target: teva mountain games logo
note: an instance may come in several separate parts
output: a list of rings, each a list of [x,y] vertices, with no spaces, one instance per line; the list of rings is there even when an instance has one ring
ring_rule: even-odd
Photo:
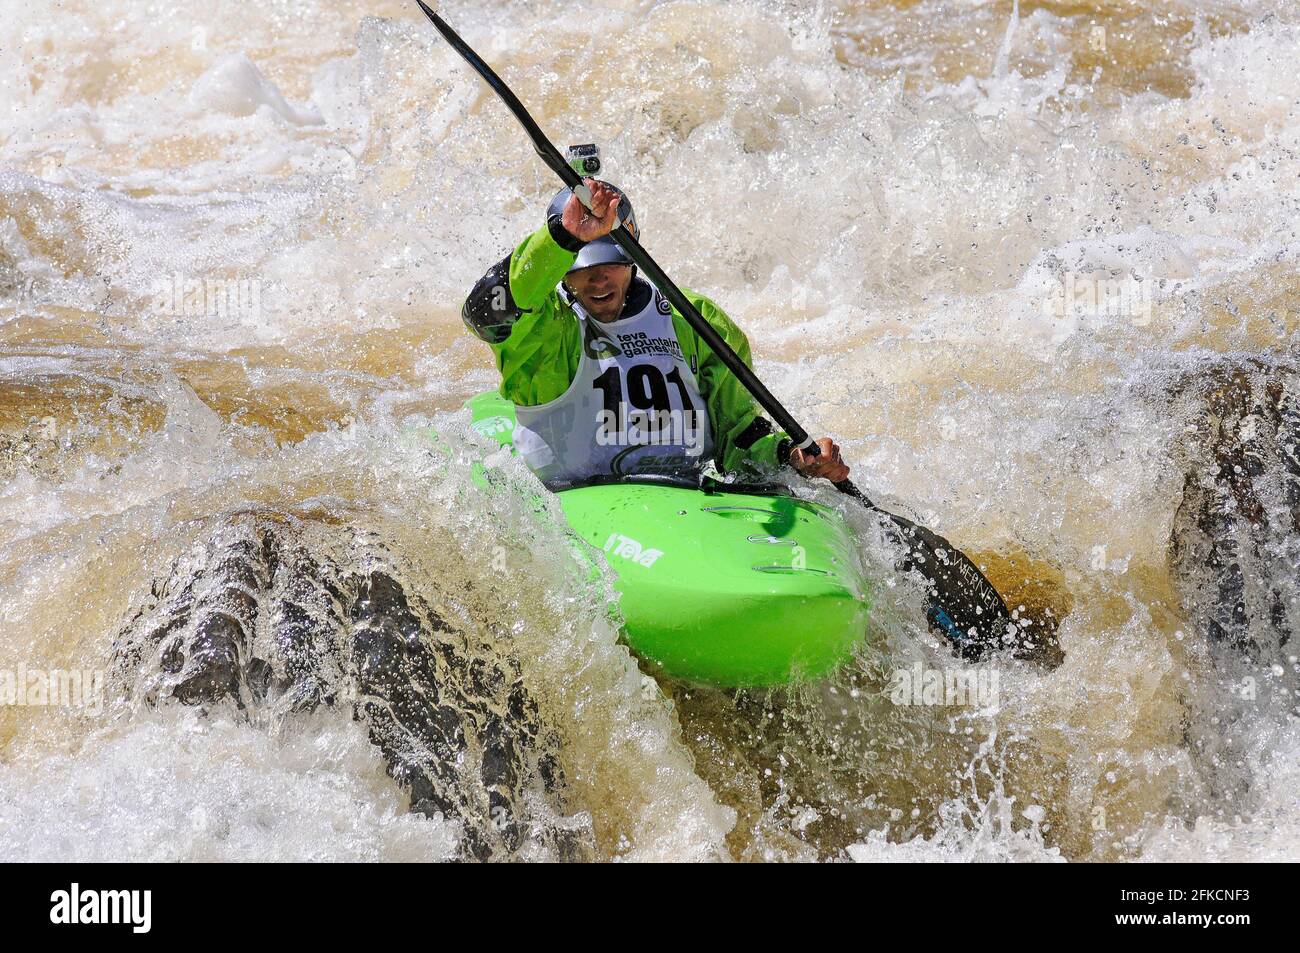
[[[588,320],[582,322],[584,330],[584,338],[583,345],[586,355],[594,360],[621,356],[622,352],[616,343],[601,329],[597,325],[596,321]]]
[[[81,890],[78,883],[73,882],[69,890],[58,890],[51,894],[50,922],[57,925],[100,924],[130,924],[133,932],[139,934],[151,932],[151,890]]]
[[[647,331],[635,331],[616,335],[622,354],[627,357],[635,357],[645,355],[662,355],[667,356],[678,362],[683,362],[683,357],[680,343],[673,337],[651,337]]]
[[[610,535],[603,548],[606,552],[638,564],[649,569],[663,554],[661,550],[644,547],[642,543],[626,536],[614,533]]]

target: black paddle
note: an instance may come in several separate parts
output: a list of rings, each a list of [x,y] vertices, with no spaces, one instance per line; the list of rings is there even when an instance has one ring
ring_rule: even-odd
[[[905,545],[908,555],[900,567],[905,571],[914,568],[929,582],[928,622],[933,629],[951,642],[956,653],[966,659],[977,660],[994,648],[1011,644],[1018,630],[999,594],[967,556],[927,528],[876,507],[850,480],[834,483],[836,489],[892,519],[891,535]],[[817,445],[648,254],[622,223],[609,233],[771,417],[783,429],[795,447],[815,457],[820,451]],[[512,91],[460,36],[421,0],[415,1],[450,45],[502,99],[529,136],[538,155],[590,209],[592,200],[588,187],[541,130]]]

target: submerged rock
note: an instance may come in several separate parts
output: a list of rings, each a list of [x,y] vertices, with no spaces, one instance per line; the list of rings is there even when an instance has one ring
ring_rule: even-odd
[[[1188,468],[1170,540],[1170,563],[1189,621],[1213,642],[1258,662],[1282,661],[1285,645],[1295,654],[1294,637],[1300,622],[1300,370],[1294,364],[1244,360],[1218,362],[1199,374],[1191,388],[1199,401],[1183,449]]]
[[[463,854],[470,859],[501,859],[524,856],[585,857],[593,847],[589,824],[565,818],[564,779],[557,760],[558,741],[526,687],[517,661],[467,625],[450,596],[437,592],[433,606],[406,584],[403,567],[374,535],[270,512],[241,512],[218,521],[152,590],[146,603],[118,635],[114,672],[127,694],[150,706],[174,702],[206,709],[225,704],[268,728],[318,706],[348,706],[385,757],[390,775],[410,794],[413,811],[458,819],[463,826]]]
[[[1193,402],[1179,452],[1185,464],[1185,480],[1170,532],[1169,569],[1195,646],[1205,650],[1210,666],[1202,675],[1199,689],[1184,694],[1183,740],[1200,767],[1196,779],[1169,800],[1170,811],[1191,823],[1213,803],[1221,817],[1229,819],[1258,810],[1262,788],[1257,779],[1258,761],[1267,756],[1260,746],[1260,718],[1279,722],[1297,712],[1296,634],[1300,617],[1300,373],[1293,362],[1248,359],[1219,359],[1203,368],[1179,390]]]

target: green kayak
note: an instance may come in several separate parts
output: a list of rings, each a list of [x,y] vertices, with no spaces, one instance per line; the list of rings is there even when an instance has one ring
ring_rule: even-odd
[[[637,654],[676,678],[719,686],[763,686],[822,676],[846,659],[867,628],[868,586],[860,571],[852,532],[836,510],[796,498],[781,486],[700,488],[655,480],[618,480],[566,489],[557,494],[571,529],[602,552],[616,574],[626,641]],[[475,429],[509,446],[515,422],[513,405],[492,391],[469,400]]]

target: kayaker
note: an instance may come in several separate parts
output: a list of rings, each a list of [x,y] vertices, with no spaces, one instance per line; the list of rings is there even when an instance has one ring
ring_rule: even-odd
[[[630,201],[615,185],[587,177],[593,200],[590,212],[567,187],[552,199],[545,224],[476,282],[461,312],[468,329],[491,346],[502,378],[501,394],[515,404],[517,424],[512,443],[531,468],[553,490],[605,476],[660,474],[695,479],[711,460],[723,471],[757,478],[787,463],[803,475],[840,481],[850,474],[831,438],[817,440],[821,453],[814,458],[800,451],[762,415],[748,392],[650,282],[636,274],[636,266],[609,234],[619,221],[639,235]],[[747,337],[716,304],[703,295],[683,292],[748,366],[752,363]]]

